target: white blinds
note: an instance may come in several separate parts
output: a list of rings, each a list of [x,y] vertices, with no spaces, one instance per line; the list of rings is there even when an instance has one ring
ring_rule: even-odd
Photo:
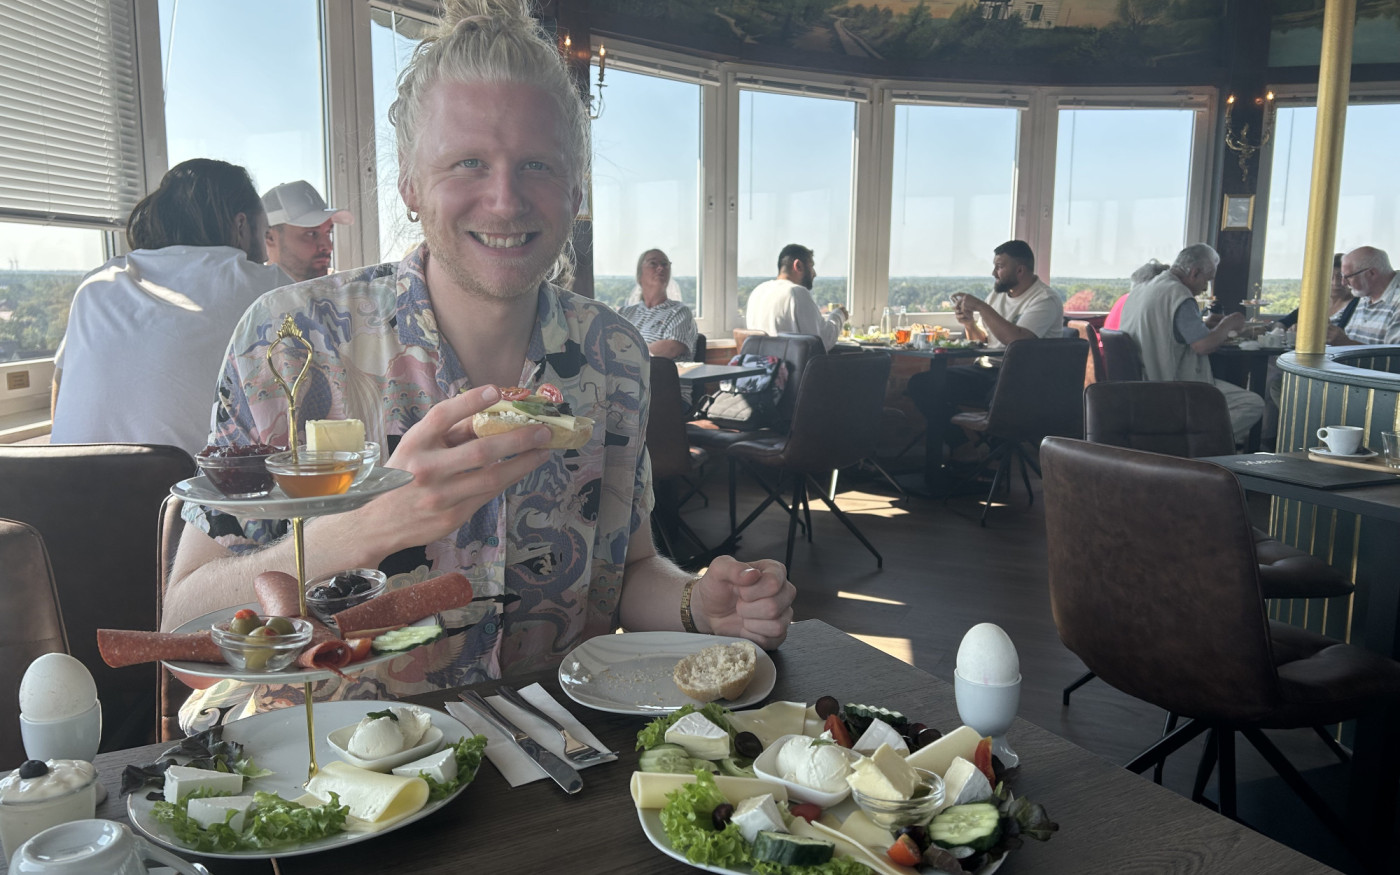
[[[123,227],[132,208],[144,193],[133,13],[131,0],[5,0],[0,5],[0,217],[33,222],[55,222],[100,227]]]

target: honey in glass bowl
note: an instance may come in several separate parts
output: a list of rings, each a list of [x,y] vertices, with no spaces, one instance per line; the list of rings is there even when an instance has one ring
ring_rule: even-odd
[[[363,454],[359,452],[339,451],[312,452],[301,450],[294,456],[290,451],[271,456],[267,461],[267,468],[285,494],[294,498],[316,497],[343,494],[349,489],[362,465]]]

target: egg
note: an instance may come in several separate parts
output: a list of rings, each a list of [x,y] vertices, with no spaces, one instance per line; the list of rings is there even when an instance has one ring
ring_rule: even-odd
[[[76,716],[85,713],[97,700],[97,689],[91,674],[81,661],[65,653],[47,653],[35,659],[26,670],[19,687],[19,702],[21,714],[31,721],[52,721]]]
[[[1019,660],[1015,647],[1008,636],[998,625],[983,622],[971,628],[965,635],[958,650],[956,667],[959,675],[965,680],[976,683],[995,684],[1010,684],[1020,679]]]

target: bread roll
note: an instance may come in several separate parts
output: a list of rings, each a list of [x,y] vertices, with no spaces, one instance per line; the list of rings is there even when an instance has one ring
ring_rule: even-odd
[[[551,441],[543,446],[548,449],[579,449],[586,445],[592,436],[593,421],[587,417],[574,417],[574,428],[567,428],[560,424],[531,417],[524,414],[483,411],[473,416],[473,430],[478,437],[505,433],[518,428],[535,425],[546,425],[551,431]]]
[[[682,659],[675,667],[673,677],[679,689],[688,696],[703,703],[721,699],[733,700],[743,695],[753,678],[757,665],[756,647],[747,640],[728,644],[712,645]]]

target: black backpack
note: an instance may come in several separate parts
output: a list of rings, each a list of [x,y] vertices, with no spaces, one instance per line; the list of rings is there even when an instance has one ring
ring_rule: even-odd
[[[787,380],[787,364],[775,356],[747,354],[734,356],[729,362],[730,366],[763,367],[765,374],[721,382],[720,390],[701,401],[700,414],[720,427],[748,431],[774,427],[778,424],[777,404]]]

